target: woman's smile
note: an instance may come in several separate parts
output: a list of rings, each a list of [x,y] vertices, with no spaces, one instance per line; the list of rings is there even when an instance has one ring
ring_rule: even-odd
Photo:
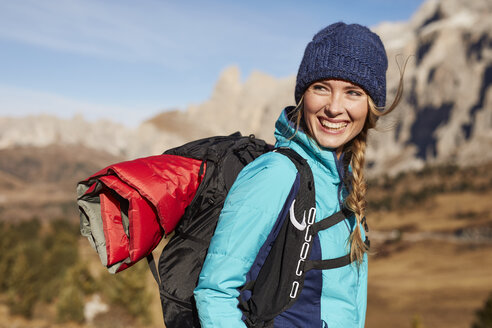
[[[336,121],[320,117],[319,119],[320,123],[327,133],[338,134],[343,133],[343,132],[349,123],[345,121]]]

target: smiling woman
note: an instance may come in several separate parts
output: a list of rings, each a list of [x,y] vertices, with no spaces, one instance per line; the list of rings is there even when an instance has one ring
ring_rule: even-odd
[[[294,199],[308,193],[300,187],[305,178],[288,158],[279,152],[270,152],[259,157],[241,171],[228,194],[206,257],[194,295],[202,327],[328,327],[333,328],[364,327],[367,301],[367,253],[369,244],[365,235],[365,185],[363,168],[368,130],[374,127],[378,117],[389,113],[396,107],[402,91],[401,79],[396,99],[392,105],[385,109],[387,56],[380,38],[366,27],[356,24],[348,25],[340,22],[331,25],[318,32],[307,46],[298,72],[295,93],[297,105],[286,108],[281,114],[276,124],[276,147],[291,149],[303,158],[312,172],[315,185],[308,188],[315,191],[315,207],[306,206]],[[305,244],[294,272],[305,279],[290,292],[295,301],[278,312],[263,315],[276,305],[262,303],[253,288],[253,297],[247,288],[263,279],[262,270],[271,269],[266,275],[282,277],[287,274],[283,265],[276,269],[270,266],[272,256],[280,258],[293,249],[288,242],[282,243],[281,255],[276,251],[279,247],[275,239],[280,222],[292,222],[295,229],[305,231]],[[283,284],[272,287],[273,283],[262,287],[277,295],[282,295]],[[297,209],[304,205],[304,219],[295,218],[294,203]],[[288,212],[291,220],[286,219]]]

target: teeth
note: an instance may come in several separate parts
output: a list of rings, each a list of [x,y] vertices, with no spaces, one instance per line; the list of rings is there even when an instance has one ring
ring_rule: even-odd
[[[347,125],[347,123],[345,122],[334,123],[327,121],[322,120],[321,123],[324,127],[331,129],[341,129],[346,127]]]

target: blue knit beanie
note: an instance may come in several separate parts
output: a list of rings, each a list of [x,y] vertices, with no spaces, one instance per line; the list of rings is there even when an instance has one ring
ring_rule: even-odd
[[[373,100],[378,107],[384,107],[386,98],[386,72],[388,64],[385,49],[378,35],[372,32],[366,27],[356,24],[347,25],[341,21],[328,26],[316,34],[307,46],[298,72],[295,91],[295,99],[298,104],[305,90],[315,81],[332,78],[349,81],[363,88]]]

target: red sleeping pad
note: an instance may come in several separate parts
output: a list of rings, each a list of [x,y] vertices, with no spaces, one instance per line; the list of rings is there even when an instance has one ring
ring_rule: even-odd
[[[194,197],[203,175],[199,177],[200,165],[205,173],[206,165],[202,161],[174,155],[158,155],[115,164],[107,167],[77,185],[78,203],[81,216],[81,233],[88,238],[91,244],[97,251],[103,264],[113,273],[123,270],[149,254],[159,243],[163,235],[171,233],[184,213],[185,209],[190,203]]]

